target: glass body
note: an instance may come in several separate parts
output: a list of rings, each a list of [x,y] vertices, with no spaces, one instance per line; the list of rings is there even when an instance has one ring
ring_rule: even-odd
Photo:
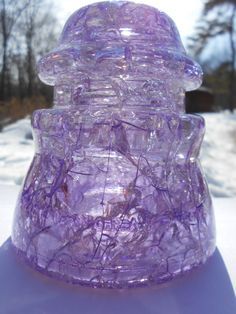
[[[35,155],[25,180],[17,205],[12,235],[12,242],[18,253],[36,269],[51,276],[71,282],[98,287],[127,287],[164,282],[205,262],[215,249],[215,238],[214,217],[209,192],[199,164],[198,156],[204,133],[204,120],[200,116],[184,114],[184,92],[200,84],[201,74],[199,66],[186,57],[173,23],[166,15],[153,8],[138,4],[118,2],[114,3],[105,2],[86,7],[75,13],[67,23],[60,41],[60,48],[42,59],[39,65],[41,79],[55,86],[55,105],[53,109],[39,110],[34,113],[32,123],[36,145]],[[97,17],[92,23],[97,23],[98,17],[105,23],[104,8],[113,14],[113,20],[129,16],[135,8],[147,13],[149,22],[151,13],[162,18],[160,27],[167,28],[162,16],[172,26],[172,37],[176,40],[175,51],[165,48],[166,39],[158,53],[154,54],[148,50],[143,54],[140,47],[145,48],[143,39],[136,40],[135,27],[140,21],[127,26],[124,22],[119,28],[126,32],[119,42],[107,38],[106,45],[109,52],[98,44],[105,41],[96,28],[100,41],[79,42],[80,51],[75,51],[75,43],[70,40],[70,32],[76,35],[74,19],[83,31],[87,28],[80,22],[86,17]]]

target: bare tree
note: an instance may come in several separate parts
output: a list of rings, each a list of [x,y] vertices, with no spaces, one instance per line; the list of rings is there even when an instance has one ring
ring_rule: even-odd
[[[235,94],[236,76],[235,78],[236,48],[235,36],[236,31],[235,27],[236,11],[236,0],[207,0],[205,3],[203,12],[202,17],[198,24],[196,28],[196,34],[190,39],[190,43],[189,47],[195,55],[201,55],[206,48],[208,43],[213,39],[215,39],[220,36],[224,37],[228,36],[229,40],[229,54],[229,58],[228,62],[230,66],[229,75],[229,88],[228,86],[229,94],[229,107],[230,111],[233,111],[235,107]],[[226,60],[222,61],[225,63]]]
[[[50,50],[55,43],[57,36],[57,21],[53,14],[52,8],[52,4],[44,0],[39,1],[37,0],[30,0],[30,4],[26,9],[23,14],[19,28],[24,39],[26,46],[26,57],[27,89],[27,93],[30,98],[35,91],[37,78],[36,67],[36,63],[37,59]]]
[[[13,30],[13,29],[16,24],[22,13],[27,7],[29,4],[29,0],[20,0],[22,1],[14,0],[0,0],[0,31],[2,39],[2,45],[3,49],[2,56],[2,64],[0,84],[0,96],[1,100],[5,100],[6,94],[7,67],[7,52],[9,43]]]

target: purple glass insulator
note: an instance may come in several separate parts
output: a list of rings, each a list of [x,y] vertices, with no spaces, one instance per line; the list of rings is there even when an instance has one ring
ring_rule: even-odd
[[[34,268],[48,275],[71,282],[97,287],[129,287],[167,281],[204,263],[215,250],[215,231],[213,209],[207,185],[202,173],[198,157],[204,133],[204,119],[196,115],[186,115],[184,109],[185,91],[192,90],[200,86],[202,81],[202,72],[200,66],[187,56],[174,22],[165,14],[150,6],[129,2],[102,2],[86,6],[74,13],[66,23],[57,48],[41,59],[38,65],[41,81],[54,86],[54,108],[34,111],[32,121],[36,150],[31,166],[25,179],[17,205],[12,234],[12,242],[18,253]]]

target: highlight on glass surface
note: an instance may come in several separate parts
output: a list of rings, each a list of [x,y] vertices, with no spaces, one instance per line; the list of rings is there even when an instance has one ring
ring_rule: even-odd
[[[12,235],[12,242],[18,254],[35,269],[50,276],[70,282],[96,287],[123,288],[165,282],[204,263],[215,250],[215,233],[213,209],[207,185],[200,167],[198,157],[204,133],[204,119],[196,115],[186,115],[184,111],[185,92],[200,87],[202,80],[202,71],[199,65],[187,56],[174,22],[165,14],[147,5],[120,1],[97,3],[81,8],[70,17],[64,28],[57,47],[38,62],[40,80],[54,87],[54,108],[34,111],[32,123],[36,148],[35,156],[24,182],[15,213]]]

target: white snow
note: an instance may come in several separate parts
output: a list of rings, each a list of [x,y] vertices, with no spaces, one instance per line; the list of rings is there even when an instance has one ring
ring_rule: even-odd
[[[225,110],[224,112],[203,114],[206,121],[206,133],[201,152],[201,160],[204,172],[207,178],[211,192],[215,197],[227,197],[236,196],[236,111],[233,115]],[[0,135],[0,184],[9,185],[20,185],[26,173],[34,153],[34,144],[32,139],[30,139],[31,133],[30,119],[26,118],[4,128]]]
[[[206,132],[204,141],[202,146],[201,157],[201,162],[212,194],[216,197],[231,197],[236,195],[236,111],[232,114],[227,111],[219,113],[209,113],[203,115],[206,122]]]
[[[33,156],[34,152],[34,144],[31,138],[31,131],[30,120],[29,118],[25,118],[14,123],[4,128],[0,135],[0,184],[11,185],[20,185],[26,173]]]

